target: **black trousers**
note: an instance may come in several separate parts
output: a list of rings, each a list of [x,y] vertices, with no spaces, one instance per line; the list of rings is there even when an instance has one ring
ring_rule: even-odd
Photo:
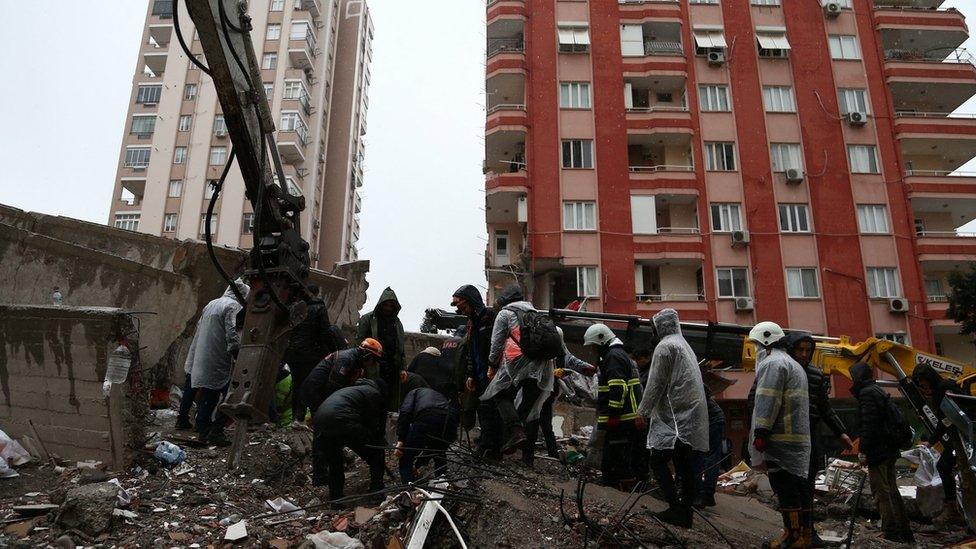
[[[674,449],[652,449],[650,456],[650,466],[665,498],[671,506],[687,509],[691,508],[699,486],[700,462],[702,458],[702,452],[694,451],[691,446],[676,439]],[[669,468],[669,464],[674,468],[674,475]],[[680,480],[680,488],[676,483],[676,478]]]
[[[807,481],[807,488],[810,494],[811,502],[815,496],[815,482],[822,464],[820,453],[821,449],[817,441],[817,437],[815,431],[816,425],[811,425],[811,450]]]
[[[538,435],[539,421],[525,422],[532,407],[542,392],[535,380],[525,380],[519,385],[514,384],[507,389],[499,393],[493,398],[499,414],[505,426],[509,430],[520,425],[524,425],[526,440],[527,438],[526,448],[534,448]],[[520,404],[516,410],[514,402],[520,390],[523,394]]]
[[[434,414],[428,415],[412,423],[404,443],[405,449],[399,461],[399,470],[402,482],[406,483],[415,482],[414,469],[420,467],[433,460],[434,464],[434,478],[445,475],[447,466],[446,455],[446,450],[455,439],[459,423],[459,415],[456,409],[452,408],[449,412],[442,414]]]
[[[185,381],[181,397],[178,416],[178,420],[189,421],[189,415],[195,399],[197,390],[192,387],[189,373],[187,373],[185,377]]]
[[[781,468],[774,462],[767,461],[768,469],[768,478],[771,486],[779,501],[780,510],[793,509],[810,509],[812,505],[812,494],[808,488],[808,479],[792,474]]]
[[[202,436],[208,436],[222,433],[227,421],[227,417],[222,413],[217,411],[217,407],[225,395],[229,385],[220,390],[199,387],[196,390],[199,395],[199,399],[197,403],[196,421],[195,426],[198,433]]]
[[[632,422],[627,422],[622,425],[606,430],[603,449],[603,460],[601,464],[602,483],[606,486],[616,486],[622,480],[634,480],[641,481],[646,480],[647,453],[646,442],[646,430],[637,429]]]
[[[335,434],[326,434],[317,428],[313,440],[313,485],[318,486],[327,484],[329,489],[329,497],[333,500],[343,497],[343,493],[345,476],[343,454],[343,448],[349,448],[368,464],[370,473],[370,491],[378,490],[383,488],[383,476],[385,469],[384,450],[377,448],[367,447],[367,444],[381,446],[384,442],[370,442],[359,433]]]
[[[304,422],[306,414],[307,408],[301,396],[301,386],[307,377],[318,363],[295,361],[294,363],[290,362],[288,364],[291,371],[292,379],[292,417],[294,422]]]
[[[553,406],[557,391],[553,391],[549,398],[544,403],[540,413],[539,424],[542,431],[547,451],[547,455],[554,458],[558,458],[558,447],[552,424],[553,416]]]
[[[955,502],[957,498],[957,491],[955,475],[955,468],[957,464],[955,450],[951,445],[943,444],[943,452],[936,465],[937,470],[941,478],[944,492],[944,500]]]

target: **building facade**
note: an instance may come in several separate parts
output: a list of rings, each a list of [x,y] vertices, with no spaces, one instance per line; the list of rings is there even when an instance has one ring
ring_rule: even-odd
[[[677,309],[683,320],[751,324],[764,319],[818,334],[886,337],[972,363],[975,348],[946,316],[947,273],[976,259],[976,234],[959,231],[976,218],[976,174],[959,170],[976,156],[976,118],[952,113],[976,93],[976,65],[960,46],[969,35],[963,14],[934,0],[783,1],[779,0],[489,0],[487,10],[486,208],[489,237],[486,265],[491,288],[516,280],[527,286],[537,307],[563,306],[580,299],[589,310],[648,315],[667,306]]]
[[[357,0],[255,0],[249,3],[253,27],[251,35],[261,67],[263,84],[276,119],[276,138],[288,186],[307,197],[301,232],[311,246],[312,267],[330,271],[336,262],[357,259],[361,177],[354,178],[352,170],[330,171],[331,164],[362,164],[365,111],[372,43],[372,23],[365,2]],[[203,239],[206,212],[212,195],[211,182],[219,179],[231,147],[212,80],[189,61],[175,36],[172,0],[154,0],[150,2],[140,49],[108,224],[121,228],[175,238]],[[218,198],[211,229],[217,244],[246,248],[252,247],[253,211],[244,194],[244,181],[235,163]],[[179,23],[193,55],[206,62],[192,22],[181,2]],[[354,137],[349,131],[337,132],[338,146],[331,142],[334,129],[357,126]],[[360,60],[354,71],[338,64],[349,57]],[[331,154],[335,147],[358,154],[354,159]]]

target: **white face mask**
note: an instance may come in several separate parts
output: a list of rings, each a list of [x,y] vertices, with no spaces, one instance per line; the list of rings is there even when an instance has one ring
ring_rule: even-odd
[[[768,356],[769,352],[764,346],[758,345],[756,352],[756,363],[757,365],[761,362]]]

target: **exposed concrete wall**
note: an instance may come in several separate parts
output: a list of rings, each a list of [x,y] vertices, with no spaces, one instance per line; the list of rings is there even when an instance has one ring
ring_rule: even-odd
[[[144,416],[148,412],[147,385],[140,380],[139,334],[133,317],[117,309],[0,305],[0,399],[0,426],[14,438],[34,437],[28,423],[30,419],[46,451],[71,460],[96,459],[119,469],[127,465],[133,450],[141,446],[144,439]],[[102,387],[109,355],[124,336],[134,355],[128,383],[114,386],[110,399],[103,396]]]

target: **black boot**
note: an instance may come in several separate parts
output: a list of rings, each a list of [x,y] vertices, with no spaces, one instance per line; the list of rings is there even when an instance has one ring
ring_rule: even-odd
[[[688,529],[692,527],[693,521],[693,512],[691,508],[686,508],[682,506],[674,505],[670,505],[667,510],[654,514],[658,519],[672,525]]]
[[[520,425],[516,425],[511,428],[511,434],[508,439],[503,445],[501,450],[502,454],[509,455],[515,452],[524,446],[527,440],[525,435],[524,428]]]
[[[784,526],[784,530],[780,537],[774,540],[764,542],[763,549],[784,549],[798,547],[807,547],[810,545],[803,545],[803,528],[800,509],[781,509],[781,514]]]

